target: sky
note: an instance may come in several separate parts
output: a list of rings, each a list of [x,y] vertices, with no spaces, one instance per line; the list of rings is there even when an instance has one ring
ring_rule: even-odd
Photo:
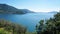
[[[55,11],[59,11],[60,9],[60,0],[0,0],[0,3],[3,4],[7,4],[15,7],[19,9],[28,9],[32,11],[39,12],[48,12]]]

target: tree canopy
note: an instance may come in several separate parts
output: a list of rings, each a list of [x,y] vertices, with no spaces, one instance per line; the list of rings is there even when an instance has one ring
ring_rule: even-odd
[[[60,34],[60,12],[56,14],[55,13],[54,17],[47,20],[46,21],[44,25],[43,26],[44,20],[40,20],[39,24],[41,25],[37,26],[38,27],[37,30],[37,34]],[[41,28],[41,26],[42,26],[42,27]],[[43,30],[43,31],[42,32],[42,30]]]

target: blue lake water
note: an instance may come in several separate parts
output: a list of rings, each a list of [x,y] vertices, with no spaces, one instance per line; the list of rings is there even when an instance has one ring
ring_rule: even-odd
[[[28,31],[32,32],[33,31],[35,30],[36,23],[37,25],[38,23],[41,19],[50,19],[48,18],[53,17],[54,13],[28,13],[26,14],[21,15],[19,14],[0,14],[0,18],[1,18],[14,22],[22,25],[27,27]]]

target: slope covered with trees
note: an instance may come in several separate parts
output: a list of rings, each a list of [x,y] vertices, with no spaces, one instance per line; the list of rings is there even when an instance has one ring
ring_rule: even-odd
[[[9,21],[2,19],[0,19],[0,34],[25,34],[27,30],[26,27],[24,27],[18,24],[13,23]]]
[[[58,12],[58,13],[54,15],[54,17],[47,20],[40,20],[39,25],[36,26],[36,30],[37,34],[60,34],[60,12]]]

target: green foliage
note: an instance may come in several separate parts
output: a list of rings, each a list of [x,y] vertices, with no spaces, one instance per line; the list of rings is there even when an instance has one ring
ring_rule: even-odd
[[[11,34],[11,32],[7,31],[3,28],[0,28],[0,34]]]
[[[3,31],[11,32],[13,34],[23,34],[21,33],[25,34],[26,30],[27,31],[26,27],[24,27],[18,24],[13,23],[9,21],[2,19],[0,19],[0,28],[4,28],[4,30],[0,30],[0,33],[2,34]]]
[[[55,13],[54,17],[47,20],[46,21],[45,25],[44,23],[43,25],[44,21],[45,20],[42,20],[38,23],[40,23],[39,26],[36,27],[37,29],[37,34],[60,34],[60,12],[56,14]],[[37,27],[38,27],[39,28],[37,28]],[[42,30],[43,30],[43,31],[42,32]]]

